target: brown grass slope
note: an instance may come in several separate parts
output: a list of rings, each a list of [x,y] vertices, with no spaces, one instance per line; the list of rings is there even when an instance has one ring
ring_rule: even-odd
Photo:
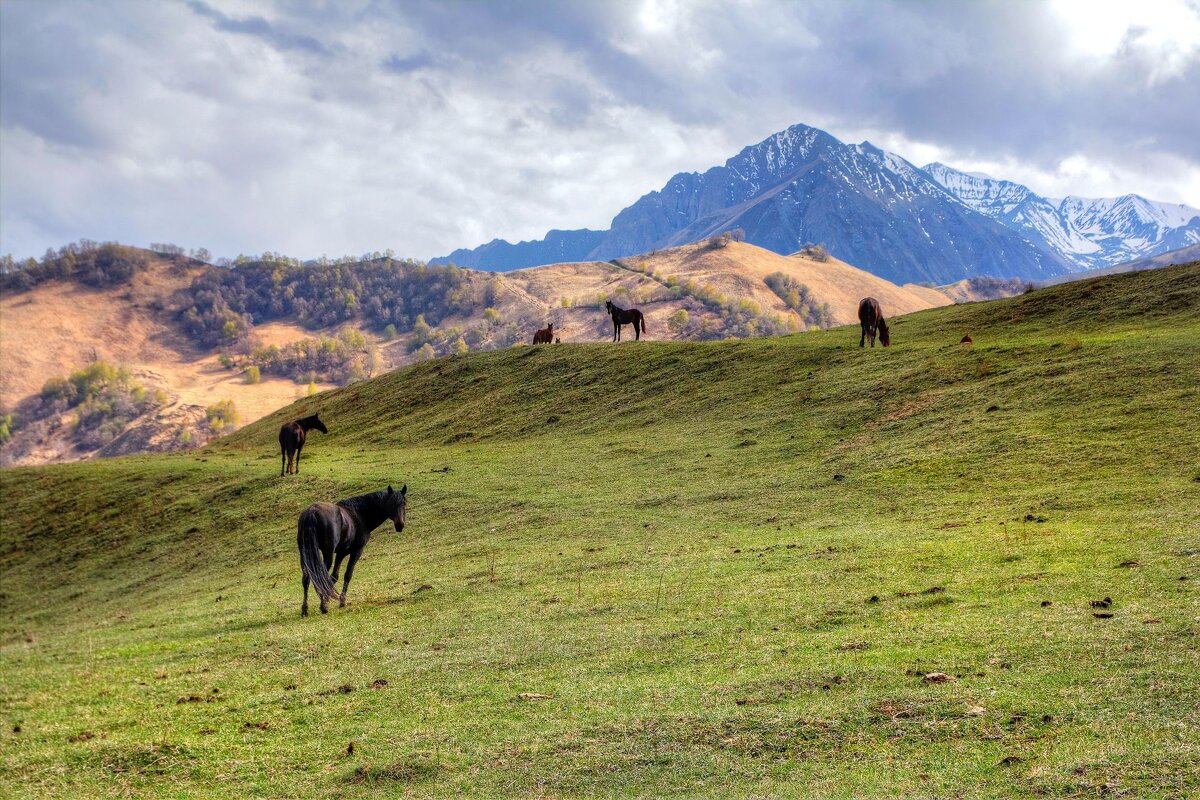
[[[599,297],[602,293],[624,308],[635,304],[647,314],[648,337],[656,339],[675,338],[668,330],[666,320],[675,310],[688,305],[685,299],[668,299],[663,289],[669,276],[705,287],[735,300],[750,299],[766,312],[800,320],[764,282],[772,273],[783,273],[808,286],[815,298],[830,305],[834,324],[856,323],[858,302],[865,296],[876,296],[889,316],[950,304],[956,299],[941,289],[911,284],[900,286],[834,258],[821,261],[798,254],[787,257],[745,242],[728,242],[724,247],[714,247],[704,241],[608,262],[573,262],[540,266],[500,274],[501,304],[510,303],[532,314],[541,313],[547,322],[553,322],[563,341],[589,341],[603,335],[609,324]]]

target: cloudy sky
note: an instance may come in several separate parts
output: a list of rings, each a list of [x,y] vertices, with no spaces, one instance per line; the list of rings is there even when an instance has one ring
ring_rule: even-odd
[[[702,171],[788,125],[803,121],[846,141],[869,140],[920,165],[933,160],[1022,182],[1045,195],[1111,196],[1128,192],[1200,207],[1200,0],[909,1],[649,0],[544,3],[251,0],[0,0],[0,250],[22,258],[79,238],[206,247],[219,256],[277,251],[301,257],[385,250],[423,259],[490,240],[539,238],[548,228],[605,227],[616,212],[679,171]]]

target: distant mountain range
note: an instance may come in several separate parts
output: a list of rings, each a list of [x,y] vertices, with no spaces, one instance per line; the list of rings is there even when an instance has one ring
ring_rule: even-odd
[[[823,243],[833,255],[892,281],[947,283],[980,274],[1036,279],[1119,263],[1200,242],[1200,211],[1184,205],[1157,203],[1133,194],[1113,199],[1045,198],[1017,183],[961,172],[936,162],[920,168],[867,142],[851,146],[812,126],[795,125],[762,141],[704,173],[678,173],[659,191],[651,192],[617,214],[608,230],[551,230],[544,239],[513,244],[499,239],[473,249],[461,249],[430,263],[452,263],[480,269],[505,270],[556,262],[612,259],[686,243],[739,227],[745,231],[746,241],[780,253],[792,253],[807,243]]]

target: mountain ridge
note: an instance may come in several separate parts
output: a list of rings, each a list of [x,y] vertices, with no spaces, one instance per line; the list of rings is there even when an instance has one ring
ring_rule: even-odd
[[[1185,205],[1152,201],[1133,193],[1113,198],[1086,198],[1070,195],[1058,200],[1042,196],[1015,182],[966,173],[936,162],[921,168],[954,196],[977,211],[1021,232],[1032,241],[1048,249],[1056,249],[1064,254],[1076,270],[1091,270],[1158,254],[1200,242],[1200,211]]]
[[[544,252],[569,253],[574,260],[618,258],[698,240],[734,228],[743,228],[748,242],[784,254],[811,242],[823,243],[834,255],[897,283],[929,281],[942,284],[981,274],[1038,279],[1153,254],[1200,241],[1200,219],[1191,220],[1191,207],[1154,202],[1133,194],[1107,201],[1070,197],[1054,202],[1015,182],[962,172],[935,162],[922,168],[869,142],[846,144],[818,128],[797,124],[746,147],[723,163],[701,172],[681,172],[617,213],[607,230],[552,231],[543,239],[514,244],[498,239],[474,249],[463,248],[429,262],[501,270],[548,263]]]

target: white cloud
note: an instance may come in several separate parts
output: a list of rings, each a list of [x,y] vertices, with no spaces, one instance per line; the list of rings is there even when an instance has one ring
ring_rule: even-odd
[[[1112,195],[1134,190],[1160,200],[1200,204],[1200,70],[1187,16],[1196,6],[1153,0],[1113,16],[1095,52],[1079,50],[1072,8],[1058,6],[828,2],[791,6],[770,2],[581,2],[535,6],[345,3],[304,7],[292,3],[46,4],[0,2],[0,252],[30,255],[79,237],[204,246],[222,255],[276,250],[304,257],[394,248],[399,253],[426,258],[496,238],[538,238],[549,228],[605,227],[616,212],[679,171],[704,170],[791,123],[808,122],[848,141],[868,139],[919,164],[932,160],[1026,182],[1042,194]]]

